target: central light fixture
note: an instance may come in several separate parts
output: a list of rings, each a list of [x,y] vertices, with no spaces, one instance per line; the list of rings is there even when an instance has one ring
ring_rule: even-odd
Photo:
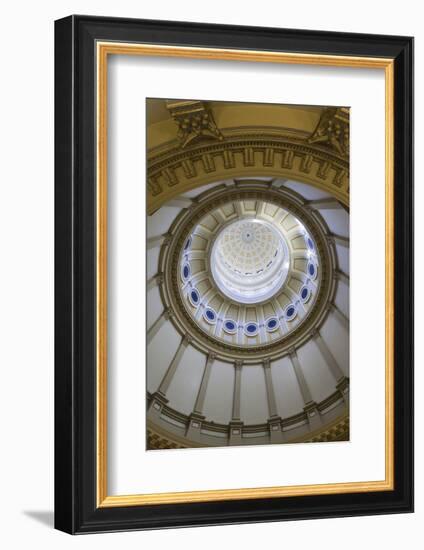
[[[286,280],[290,264],[289,251],[286,241],[281,231],[272,224],[263,220],[246,218],[238,220],[229,224],[222,229],[215,239],[210,256],[211,271],[215,282],[222,292],[231,299],[237,302],[249,304],[259,303],[270,298],[279,290]]]

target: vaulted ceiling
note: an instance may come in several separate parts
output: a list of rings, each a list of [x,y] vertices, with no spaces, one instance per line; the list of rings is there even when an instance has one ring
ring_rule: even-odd
[[[339,171],[316,186],[313,180],[323,165],[313,159],[327,156],[327,162],[340,165],[348,174],[344,136],[339,147],[324,139],[312,142],[324,118],[326,128],[329,111],[319,107],[256,106],[249,111],[244,104],[223,104],[150,100],[148,133],[149,153],[148,178],[156,177],[157,187],[148,188],[149,215],[147,222],[147,326],[148,448],[157,448],[336,440],[348,438],[349,342],[349,238],[348,183],[341,183],[333,193]],[[250,176],[246,176],[245,165],[238,176],[205,181],[198,150],[218,144],[211,174],[228,176],[238,168],[217,165],[225,144],[237,137],[255,134],[262,147],[265,126],[267,135],[290,145],[308,142],[304,152],[298,148],[297,154],[307,155],[314,149],[304,180],[297,177],[300,166],[293,155],[291,170],[284,168],[284,150],[269,153],[253,148]],[[197,132],[181,122],[194,105],[206,132]],[[184,162],[191,158],[192,174],[186,182],[177,167],[167,176],[166,162],[179,156],[182,173],[191,172]],[[264,164],[266,154],[277,176],[267,174]],[[162,163],[161,177],[155,176],[160,159]]]

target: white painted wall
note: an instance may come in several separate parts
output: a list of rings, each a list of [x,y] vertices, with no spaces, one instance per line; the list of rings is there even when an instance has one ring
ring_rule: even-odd
[[[301,195],[307,200],[316,200],[328,197],[331,195],[314,187],[307,184],[295,182],[296,181],[287,181],[283,186],[295,191]]]
[[[157,319],[164,310],[164,307],[161,298],[159,289],[157,286],[149,290],[147,294],[146,306],[147,314],[147,328],[149,328]]]
[[[339,269],[344,272],[344,273],[349,274],[349,247],[345,247],[340,245],[336,245],[336,251],[338,259],[339,265]]]
[[[329,315],[326,321],[320,329],[320,334],[335,358],[338,364],[346,376],[349,376],[348,360],[349,354],[348,352],[349,348],[349,342],[347,332],[333,315]]]
[[[330,371],[315,342],[310,340],[308,343],[297,350],[298,357],[306,380],[308,384],[313,400],[319,402],[328,396],[332,391],[329,392],[329,388],[335,389],[335,381]]]
[[[181,341],[181,337],[171,323],[166,323],[155,336],[147,349],[147,361],[149,368],[147,379],[147,383],[148,391],[152,392],[156,391]]]
[[[192,347],[188,347],[185,351],[167,392],[167,397],[169,400],[169,405],[176,410],[188,415],[193,411],[196,398],[203,374],[205,362],[205,355],[201,353]]]
[[[342,236],[349,237],[349,217],[346,211],[340,208],[335,209],[319,209],[319,212],[324,219],[332,233]]]
[[[271,368],[273,382],[278,413],[283,419],[294,414],[302,410],[304,406],[303,400],[299,388],[292,365],[288,357],[285,357],[272,363]]]
[[[265,383],[265,379],[262,365],[254,366],[246,366],[242,368],[241,375],[241,420],[247,424],[263,423],[269,416],[268,412],[266,388]]]
[[[204,406],[204,414],[207,420],[213,420],[218,423],[227,423],[231,420],[234,384],[234,365],[219,361],[215,361],[212,366]]]
[[[147,279],[148,279],[158,273],[159,258],[160,248],[156,247],[151,249],[147,250],[146,263],[146,273]]]
[[[177,207],[167,206],[160,209],[148,218],[147,231],[147,238],[151,237],[164,234],[168,231],[170,226],[172,222],[176,217],[182,209]]]
[[[343,281],[339,281],[334,302],[339,309],[343,312],[345,316],[349,318],[349,286]],[[364,310],[366,310],[366,304],[364,304]]]

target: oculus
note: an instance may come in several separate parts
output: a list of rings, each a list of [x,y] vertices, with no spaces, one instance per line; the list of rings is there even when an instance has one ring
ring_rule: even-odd
[[[211,308],[206,308],[204,312],[204,316],[205,320],[209,323],[214,324],[216,323],[216,315],[215,311]]]
[[[269,319],[268,319],[265,324],[266,328],[268,332],[273,332],[279,329],[279,322],[278,318],[274,317]]]
[[[285,315],[287,320],[293,320],[296,315],[297,311],[295,305],[292,304],[288,306],[285,311]]]
[[[228,333],[229,334],[235,334],[237,331],[237,324],[232,320],[225,320],[223,327],[224,331]]]
[[[210,261],[212,274],[216,284],[223,293],[229,298],[240,303],[252,304],[261,302],[272,296],[279,290],[286,280],[290,263],[289,249],[282,232],[271,224],[263,220],[256,220],[242,219],[229,224],[221,230],[216,239],[213,247]]]
[[[191,303],[194,307],[197,307],[200,303],[200,297],[199,292],[195,289],[194,288],[190,290],[189,295],[189,299]]]
[[[259,330],[259,328],[257,324],[253,322],[248,322],[244,327],[244,332],[248,337],[252,337],[257,335]]]

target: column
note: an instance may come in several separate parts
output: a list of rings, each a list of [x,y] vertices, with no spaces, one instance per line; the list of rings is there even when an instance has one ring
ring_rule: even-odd
[[[241,381],[241,377],[242,361],[236,361],[234,365],[235,370],[234,389],[233,397],[232,420],[240,420],[240,397]]]
[[[203,414],[203,410],[206,393],[212,365],[215,359],[215,354],[211,353],[206,357],[206,361],[199,389],[193,411],[189,417],[186,430],[186,437],[193,441],[201,442],[201,435],[202,423],[205,418]]]
[[[243,342],[244,336],[243,327],[244,323],[242,319],[241,310],[240,308],[238,315],[237,322],[237,328],[236,339],[238,344],[242,344]]]
[[[303,373],[297,354],[295,349],[291,349],[289,352],[289,355],[292,365],[305,406],[313,401],[310,391]]]
[[[331,312],[333,312],[335,317],[340,324],[348,331],[349,331],[349,320],[344,314],[335,304],[331,304],[330,309]]]
[[[146,290],[147,292],[153,288],[157,286],[160,286],[163,282],[163,274],[161,273],[157,273],[157,274],[150,278],[147,282],[146,286]]]
[[[336,270],[335,273],[335,278],[343,282],[347,285],[349,285],[349,277],[347,274],[340,270]]]
[[[207,357],[203,374],[201,382],[194,407],[194,412],[201,415],[203,414],[203,410],[206,393],[211,371],[211,368],[216,358],[215,354],[211,353]]]
[[[214,335],[216,335],[220,334],[224,320],[225,320],[226,314],[230,306],[225,302],[223,302],[220,307],[217,313],[217,321],[214,328]]]
[[[263,343],[267,342],[267,333],[265,325],[265,315],[263,306],[257,306],[257,311],[259,311],[259,315],[257,320],[259,328],[259,330],[258,334],[260,338],[260,342]]]
[[[338,245],[345,247],[348,247],[349,245],[349,238],[341,236],[336,234],[334,234],[330,235],[330,238],[333,239],[335,244]]]
[[[278,414],[273,383],[271,367],[271,363],[269,359],[265,359],[263,363],[264,374],[267,394],[268,411],[268,426],[270,439],[270,443],[275,444],[284,442],[285,438],[282,428],[281,418]]]
[[[279,416],[278,415],[274,389],[273,384],[271,368],[271,363],[269,359],[268,359],[263,362],[263,366],[267,393],[269,416],[270,418]]]
[[[320,414],[315,403],[312,398],[309,388],[306,381],[299,361],[297,355],[296,350],[292,349],[289,354],[298,383],[304,402],[304,412],[306,413],[310,428],[312,431],[318,428],[322,425]]]
[[[242,441],[242,435],[243,423],[240,419],[240,400],[241,378],[241,372],[243,364],[241,360],[237,360],[234,365],[235,373],[233,398],[232,419],[229,425],[229,445],[240,445]]]
[[[316,331],[311,335],[315,341],[320,352],[336,381],[337,383],[344,378],[344,374],[340,368],[336,360],[325,342],[318,331]]]
[[[172,316],[172,311],[168,308],[169,309],[165,309],[155,322],[150,327],[147,332],[146,341],[147,341],[147,345],[150,344],[154,337],[159,331],[165,322],[169,320]]]
[[[271,368],[271,363],[269,359],[265,359],[263,363],[264,374],[267,394],[268,412],[269,410],[268,426],[271,443],[282,443],[285,439],[284,434],[282,430],[281,417],[278,415],[274,389]]]
[[[191,341],[191,337],[189,335],[185,335],[182,339],[176,352],[162,380],[157,391],[163,395],[166,395],[167,391],[168,390],[186,348]]]
[[[345,376],[337,383],[336,388],[339,392],[344,402],[347,409],[349,409],[349,378]]]
[[[273,306],[275,310],[275,313],[279,321],[280,329],[283,335],[284,334],[288,332],[288,327],[287,322],[284,318],[284,313],[282,308],[278,301],[274,298],[273,297],[272,302]]]
[[[165,234],[156,236],[147,239],[147,249],[152,249],[158,247],[159,247],[163,244],[167,244],[169,241],[170,236],[168,234]]]

